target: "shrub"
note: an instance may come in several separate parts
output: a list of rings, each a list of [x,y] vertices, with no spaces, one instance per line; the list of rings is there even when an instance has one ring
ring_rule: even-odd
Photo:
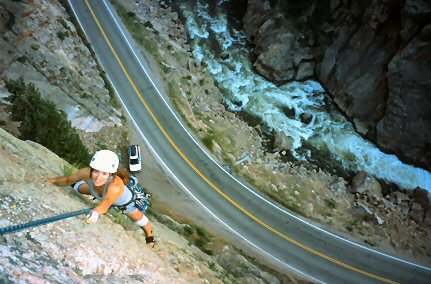
[[[28,139],[43,145],[58,155],[61,156],[70,163],[77,165],[86,165],[91,158],[75,130],[67,119],[65,113],[58,110],[53,103],[42,99],[40,94],[33,84],[26,85],[22,77],[16,80],[6,80],[6,87],[11,94],[8,99],[12,104],[12,109],[11,118],[12,120],[21,122],[19,129],[21,139]]]
[[[91,97],[91,95],[89,93],[85,92],[81,94],[78,95],[82,98],[85,99],[87,99]]]
[[[185,226],[183,229],[184,235],[187,236],[191,236],[195,231],[191,226]]]
[[[98,144],[97,142],[98,149],[103,150],[109,149],[108,148],[106,144],[103,144],[99,142]]]
[[[205,135],[205,137],[203,137],[202,141],[205,146],[209,149],[212,150],[213,146],[214,139],[214,135],[212,134],[209,134]]]
[[[28,59],[26,55],[23,55],[21,56],[16,60],[22,63],[26,62]]]
[[[57,36],[62,40],[63,40],[70,35],[69,34],[67,31],[63,32],[64,31],[59,31],[58,33],[57,31]]]
[[[60,19],[60,24],[66,29],[70,31],[70,27],[68,26],[67,21],[63,18]]]
[[[153,28],[153,26],[151,22],[150,21],[146,21],[144,24],[144,27]]]
[[[63,176],[68,176],[73,174],[76,170],[76,168],[72,166],[66,164],[62,166],[62,170]]]
[[[332,209],[336,208],[336,204],[335,200],[327,198],[328,199],[324,199],[325,204],[330,208]]]

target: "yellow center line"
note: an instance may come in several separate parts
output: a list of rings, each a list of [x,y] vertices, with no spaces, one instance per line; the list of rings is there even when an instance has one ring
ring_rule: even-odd
[[[383,282],[396,284],[397,282],[373,274],[350,265],[326,255],[307,246],[291,238],[272,227],[261,220],[242,207],[222,191],[205,176],[184,154],[173,141],[154,114],[139,91],[118,55],[112,45],[94,12],[88,0],[85,1],[96,23],[124,73],[131,84],[134,90],[155,122],[161,131],[172,146],[184,160],[202,179],[222,196],[237,208],[253,220],[272,232],[307,251],[334,263],[351,270],[370,277],[376,279],[383,281]]]

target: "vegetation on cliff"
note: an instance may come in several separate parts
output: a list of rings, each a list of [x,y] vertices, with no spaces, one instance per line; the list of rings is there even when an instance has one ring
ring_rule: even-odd
[[[19,130],[21,135],[20,138],[26,140],[31,140],[41,144],[49,149],[69,162],[76,165],[86,165],[90,159],[90,155],[85,147],[76,131],[72,126],[70,121],[68,121],[65,113],[57,109],[53,103],[42,99],[39,90],[32,84],[26,84],[22,77],[16,80],[6,80],[6,87],[12,95],[7,99],[12,103],[11,112],[11,119],[20,122]]]

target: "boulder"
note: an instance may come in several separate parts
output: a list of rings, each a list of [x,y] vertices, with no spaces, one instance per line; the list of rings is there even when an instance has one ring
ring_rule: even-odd
[[[314,62],[301,62],[299,65],[298,70],[296,76],[296,80],[301,81],[306,79],[310,79],[314,74],[314,69],[315,65]]]
[[[218,264],[231,273],[234,277],[238,279],[240,278],[244,280],[247,279],[247,282],[240,282],[243,283],[280,283],[280,281],[275,277],[261,270],[253,264],[248,261],[245,257],[225,248],[220,255],[217,256],[217,260]]]
[[[430,204],[429,196],[429,192],[424,189],[420,188],[421,187],[416,187],[413,191],[413,197],[415,202],[420,204],[425,211],[429,210]]]
[[[407,216],[410,211],[409,203],[405,201],[402,201],[396,208],[396,210],[405,216]]]
[[[369,207],[369,206],[361,202],[357,202],[356,204],[354,213],[364,220],[365,221],[370,221],[376,224],[380,225],[384,223],[384,221],[377,213],[372,211]]]
[[[289,33],[281,33],[278,35],[269,34],[268,41],[270,41],[267,46],[262,47],[263,51],[259,53],[257,58],[253,65],[258,72],[260,74],[274,82],[281,83],[294,79],[296,68],[293,63],[293,59],[291,56],[291,51],[294,47],[294,43],[295,39],[293,35]],[[268,25],[268,29],[274,29],[272,21]],[[270,37],[274,36],[278,39],[274,41]],[[260,37],[268,37],[266,35]],[[265,31],[261,32],[265,34]]]
[[[416,223],[420,224],[423,222],[424,216],[424,212],[422,206],[418,203],[413,203],[411,208],[408,214],[410,218],[414,220]]]
[[[284,150],[291,151],[293,146],[293,143],[292,138],[286,135],[285,132],[282,131],[280,132],[275,133],[274,138],[274,150],[276,151],[280,151]]]
[[[393,203],[399,205],[403,203],[403,202],[407,202],[410,201],[410,198],[405,194],[399,191],[395,192],[390,195],[395,199],[393,199]]]
[[[353,178],[352,183],[351,193],[355,193],[366,194],[370,196],[375,196],[380,197],[382,196],[381,191],[381,187],[378,181],[371,175],[364,171],[362,171],[359,173]]]

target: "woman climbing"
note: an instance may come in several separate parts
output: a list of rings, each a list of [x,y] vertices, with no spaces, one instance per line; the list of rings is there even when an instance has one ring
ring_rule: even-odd
[[[119,158],[114,152],[107,150],[99,150],[92,158],[88,167],[84,167],[72,175],[53,178],[47,180],[54,185],[62,186],[73,185],[73,189],[77,192],[81,194],[91,195],[100,200],[100,204],[93,209],[87,216],[87,221],[90,223],[97,222],[99,215],[106,213],[111,206],[115,206],[122,207],[123,212],[145,232],[147,244],[155,245],[150,223],[146,215],[138,209],[133,201],[133,193],[125,186],[129,183],[127,172],[119,167]]]

